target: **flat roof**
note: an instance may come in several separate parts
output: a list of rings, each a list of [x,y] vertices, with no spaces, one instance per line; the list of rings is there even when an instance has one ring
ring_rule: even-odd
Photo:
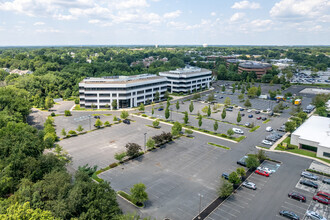
[[[292,135],[296,135],[300,138],[306,140],[315,142],[319,143],[320,146],[330,148],[330,118],[318,116],[312,116],[304,122],[296,131],[294,131]]]
[[[182,68],[174,70],[163,72],[158,73],[161,75],[163,74],[168,75],[193,75],[203,73],[213,73],[210,70],[196,67],[184,67],[186,68]]]
[[[96,78],[92,77],[88,78],[86,78],[81,82],[79,83],[92,84],[126,84],[140,82],[148,81],[153,80],[161,79],[166,80],[166,77],[164,77],[152,74],[139,74],[141,75],[125,76],[108,76]]]
[[[246,68],[261,69],[268,68],[272,67],[272,65],[267,63],[253,62],[247,61],[249,62],[244,62],[239,64],[240,67]]]

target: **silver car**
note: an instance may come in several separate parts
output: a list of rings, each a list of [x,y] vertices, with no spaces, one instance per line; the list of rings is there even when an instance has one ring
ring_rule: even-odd
[[[242,185],[248,188],[255,190],[257,189],[256,184],[253,183],[248,181],[244,181]]]
[[[301,174],[301,176],[312,180],[318,180],[318,177],[315,175],[311,173],[303,171]]]
[[[308,210],[306,213],[306,217],[308,217],[315,220],[327,220],[327,219],[317,213],[313,211]]]

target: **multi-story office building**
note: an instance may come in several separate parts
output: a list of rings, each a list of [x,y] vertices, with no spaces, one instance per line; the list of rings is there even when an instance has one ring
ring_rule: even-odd
[[[167,81],[166,77],[147,74],[141,74],[143,75],[129,76],[114,76],[99,78],[85,78],[79,85],[80,106],[84,108],[95,108],[100,109],[110,107],[112,108],[112,103],[117,101],[117,108],[129,108],[138,106],[142,103],[150,103],[153,101],[158,101],[155,96],[158,91],[160,101],[162,100],[167,89]]]
[[[168,89],[171,93],[175,92],[176,93],[182,93],[180,92],[186,93],[203,88],[209,88],[212,76],[212,72],[210,70],[194,67],[187,67],[185,68],[179,69],[171,71],[164,72],[160,72],[159,75],[167,78],[167,83]]]

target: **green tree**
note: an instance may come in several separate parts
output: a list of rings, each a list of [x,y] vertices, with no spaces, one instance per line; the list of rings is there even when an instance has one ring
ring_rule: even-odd
[[[154,110],[153,106],[151,111],[152,115],[154,115]]]
[[[26,202],[22,205],[17,202],[13,205],[10,205],[9,207],[4,214],[0,214],[0,219],[21,219],[48,220],[58,220],[60,219],[52,215],[53,214],[49,211],[43,210],[39,208],[35,209],[30,208],[30,203]]]
[[[105,121],[104,124],[104,126],[109,127],[110,126],[110,122],[109,121]]]
[[[67,136],[67,134],[65,130],[65,129],[64,127],[61,131],[61,135],[65,137]]]
[[[172,135],[174,136],[178,136],[182,130],[182,125],[180,123],[176,121],[172,127]]]
[[[227,130],[227,133],[230,137],[231,136],[235,133],[234,132],[232,129],[228,129],[230,130]]]
[[[234,85],[232,89],[232,93],[235,93],[236,88],[235,85]]]
[[[111,104],[113,110],[116,110],[118,106],[117,104],[117,100],[115,99],[114,99]]]
[[[289,121],[285,123],[285,129],[286,131],[291,133],[295,130],[296,126],[296,123],[293,121]]]
[[[202,125],[202,116],[200,114],[198,124],[200,128]]]
[[[327,115],[327,111],[326,107],[319,107],[315,109],[317,110],[314,112],[320,116],[326,117]]]
[[[160,123],[158,119],[152,122],[153,126],[153,127],[157,128],[158,127]]]
[[[242,118],[241,119],[241,115],[239,111],[238,113],[237,118],[237,123],[240,123]]]
[[[238,98],[241,102],[242,101],[244,100],[244,94],[240,94],[239,96],[238,94]]]
[[[170,113],[169,108],[166,108],[165,111],[165,117],[167,120],[170,116]]]
[[[188,137],[192,135],[193,133],[193,131],[189,129],[185,129],[185,133],[186,133]]]
[[[126,152],[117,152],[116,154],[115,152],[114,158],[120,162],[122,162],[122,161],[126,156]]]
[[[244,104],[245,108],[246,106],[247,108],[252,107],[252,105],[249,99],[247,99]]]
[[[164,99],[168,100],[169,98],[169,93],[170,92],[166,91],[165,90]]]
[[[263,161],[267,159],[267,157],[264,150],[260,149],[259,149],[256,155],[259,161]]]
[[[167,99],[167,103],[166,108],[169,108],[171,104],[170,105],[170,101],[171,100]]]
[[[257,94],[258,88],[256,87],[252,87],[248,89],[248,94],[247,92],[248,97],[253,98],[257,96]]]
[[[85,129],[81,126],[83,125],[78,125],[77,130],[79,132],[81,132]]]
[[[249,155],[245,162],[246,162],[246,166],[249,168],[257,168],[260,164],[259,160],[254,156]]]
[[[176,109],[179,110],[180,108],[179,101],[177,101],[176,104]]]
[[[188,113],[186,110],[184,113],[184,118],[183,119],[185,124],[187,124],[189,120]]]
[[[221,115],[221,116],[223,120],[226,118],[226,109],[224,107]]]
[[[215,121],[213,127],[215,132],[216,131],[218,130],[218,123],[219,122]]]
[[[99,128],[99,127],[103,125],[102,121],[99,119],[98,118],[95,122],[95,127]]]
[[[130,190],[132,199],[137,203],[143,204],[144,202],[148,200],[148,195],[146,191],[146,186],[142,183],[136,183]]]
[[[149,138],[146,144],[146,145],[148,149],[153,149],[155,146],[155,140],[153,138]]]
[[[239,166],[236,170],[237,174],[241,177],[242,177],[246,176],[246,173],[244,168],[240,167]]]
[[[242,85],[241,94],[244,94],[245,92],[245,87],[243,86]]]
[[[207,112],[207,116],[210,117],[211,113],[211,108],[209,104]]]
[[[272,91],[270,89],[269,92],[270,99],[275,99],[276,95],[276,91]]]
[[[210,93],[208,96],[207,101],[210,102],[214,101],[215,100],[214,93]]]
[[[123,119],[127,119],[129,117],[129,113],[127,111],[123,110],[122,112],[121,110],[121,115],[119,116]]]
[[[189,110],[191,114],[192,113],[194,109],[194,105],[192,101],[191,102],[189,106]]]
[[[157,90],[154,96],[155,100],[158,101],[160,100],[160,95],[158,91]]]
[[[65,110],[65,112],[64,110],[65,116],[71,116],[72,115],[70,111],[69,110]]]
[[[231,99],[228,97],[227,96],[224,102],[224,103],[226,106],[230,106],[231,104]]]
[[[241,180],[238,175],[234,170],[233,172],[229,174],[228,181],[233,184],[235,184],[235,185],[240,183],[241,181]]]
[[[219,196],[219,197],[224,198],[225,198],[231,195],[233,191],[233,185],[229,182],[227,180],[221,179],[220,185],[217,191],[217,192]]]
[[[139,155],[139,151],[142,150],[141,146],[135,143],[128,143],[125,145],[126,151],[127,156],[131,157],[135,157]]]
[[[259,84],[258,89],[256,94],[258,98],[260,96],[262,91],[261,90],[261,86]]]
[[[45,105],[46,109],[48,109],[52,108],[55,103],[54,102],[52,98],[48,96],[49,97],[46,97],[45,101]]]
[[[226,89],[224,85],[222,87],[222,92],[225,92]]]
[[[72,136],[73,136],[77,135],[76,131],[72,130],[71,130],[67,133]]]
[[[145,109],[145,107],[143,103],[141,103],[139,107],[139,111],[144,111]]]

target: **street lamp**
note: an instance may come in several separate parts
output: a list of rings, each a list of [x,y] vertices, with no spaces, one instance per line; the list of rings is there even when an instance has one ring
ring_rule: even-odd
[[[147,133],[144,133],[144,153],[146,150],[146,137]]]
[[[201,219],[200,212],[201,214],[201,202],[203,195],[199,194],[198,194],[200,198],[199,207],[199,212],[198,219]]]

